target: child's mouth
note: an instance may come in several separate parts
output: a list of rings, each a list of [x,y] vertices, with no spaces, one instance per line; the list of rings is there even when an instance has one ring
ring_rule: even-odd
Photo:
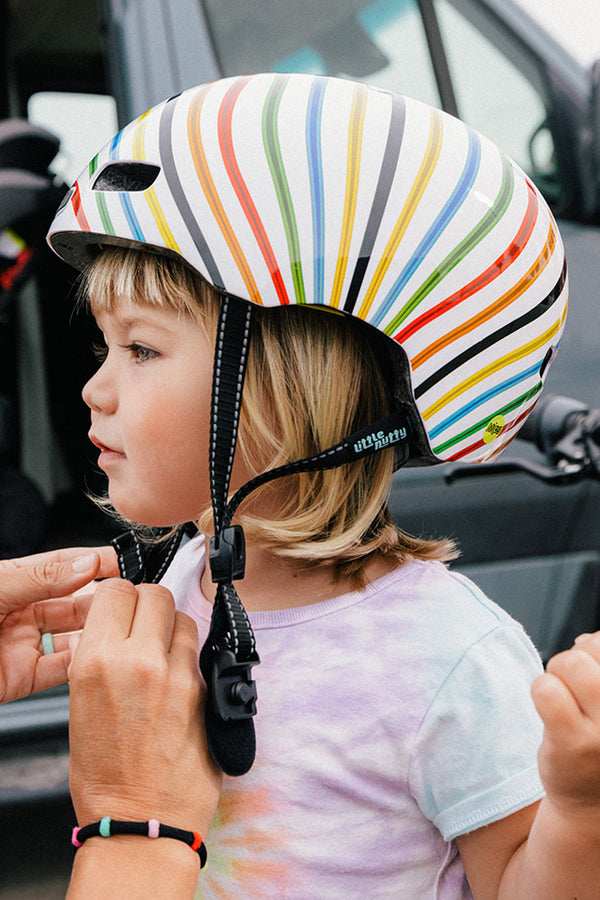
[[[125,454],[106,445],[92,434],[90,432],[89,438],[93,445],[97,447],[100,451],[100,454],[98,458],[98,464],[101,468],[105,468],[106,465],[117,462],[126,458]]]

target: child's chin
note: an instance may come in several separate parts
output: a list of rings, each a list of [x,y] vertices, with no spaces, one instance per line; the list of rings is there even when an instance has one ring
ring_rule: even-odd
[[[170,527],[173,523],[165,522],[163,517],[154,511],[134,503],[122,502],[112,497],[109,491],[109,499],[113,508],[121,518],[129,522],[148,527],[158,528],[165,527]]]
[[[132,497],[129,492],[119,491],[117,485],[111,486],[109,481],[108,498],[110,504],[120,518],[132,523],[151,528],[173,528],[191,521],[195,520],[198,514],[196,510],[190,509],[186,502],[174,503],[170,505],[162,503],[153,503],[151,498]]]
[[[180,522],[166,520],[164,516],[154,514],[150,511],[141,509],[135,505],[123,504],[118,506],[111,501],[111,504],[119,517],[133,524],[151,528],[174,528],[185,522],[191,520],[185,519]]]

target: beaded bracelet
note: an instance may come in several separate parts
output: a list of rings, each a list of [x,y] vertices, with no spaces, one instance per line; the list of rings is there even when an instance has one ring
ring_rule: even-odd
[[[207,850],[200,834],[193,831],[188,831],[159,823],[155,818],[142,822],[112,820],[109,816],[105,816],[100,821],[81,827],[73,828],[71,844],[77,849],[89,838],[98,836],[109,837],[120,834],[132,834],[155,838],[166,837],[182,841],[199,854],[201,867],[205,866],[207,859]]]

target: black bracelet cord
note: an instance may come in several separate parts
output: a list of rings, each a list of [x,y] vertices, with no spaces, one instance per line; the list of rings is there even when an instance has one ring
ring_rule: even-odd
[[[72,843],[77,850],[90,837],[109,837],[121,834],[130,834],[144,836],[150,838],[160,838],[165,837],[178,840],[186,844],[193,850],[198,853],[200,858],[201,868],[205,866],[207,859],[207,850],[200,833],[165,825],[153,819],[141,822],[114,820],[107,816],[99,821],[82,827],[73,828]]]

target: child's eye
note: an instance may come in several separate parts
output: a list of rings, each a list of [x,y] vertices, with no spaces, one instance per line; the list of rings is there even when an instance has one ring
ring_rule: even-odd
[[[103,363],[106,359],[108,354],[108,348],[106,345],[98,343],[93,343],[91,349],[94,356],[99,362],[99,363]]]
[[[155,358],[159,356],[158,352],[134,342],[126,347],[127,350],[131,352],[136,362],[143,363]]]

